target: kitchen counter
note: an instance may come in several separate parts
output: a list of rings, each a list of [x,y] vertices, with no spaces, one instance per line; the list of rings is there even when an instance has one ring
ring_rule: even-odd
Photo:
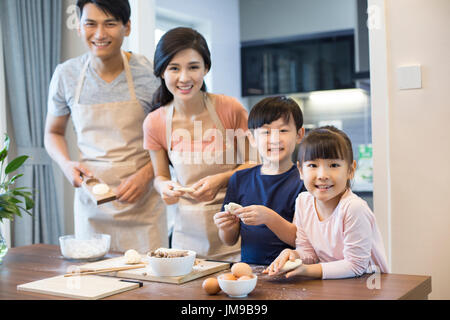
[[[299,277],[288,279],[278,277],[274,279],[259,275],[257,271],[261,271],[263,266],[252,266],[258,277],[258,283],[253,292],[246,298],[240,300],[307,300],[314,299],[318,300],[329,299],[335,300],[378,299],[427,299],[431,291],[431,276],[426,276],[391,274],[379,274],[367,275],[357,278],[334,280],[315,280]],[[58,246],[38,244],[29,246],[13,248],[9,250],[0,267],[0,300],[35,300],[66,299],[66,298],[27,292],[21,292],[16,289],[17,285],[64,274],[69,266],[81,264],[63,259]],[[201,287],[204,277],[179,285],[144,281],[144,287],[111,296],[104,299],[129,300],[143,299],[148,300],[204,300],[231,299],[224,292],[211,296],[206,294]],[[105,258],[120,256],[118,254],[110,253]]]

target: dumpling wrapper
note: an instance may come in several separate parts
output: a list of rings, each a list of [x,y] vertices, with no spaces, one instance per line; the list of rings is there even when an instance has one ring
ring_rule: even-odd
[[[302,261],[301,259],[297,259],[294,261],[288,260],[283,266],[280,270],[282,273],[290,271],[297,268],[301,265],[302,265]]]
[[[228,204],[224,206],[225,211],[227,211],[232,214],[234,214],[234,211],[240,208],[242,208],[242,206],[236,203],[232,202],[228,203]]]
[[[92,190],[94,194],[99,195],[103,195],[108,193],[110,189],[108,186],[108,185],[100,183],[100,184],[95,185]]]
[[[192,193],[196,191],[197,190],[191,187],[174,187],[173,191],[178,191]]]

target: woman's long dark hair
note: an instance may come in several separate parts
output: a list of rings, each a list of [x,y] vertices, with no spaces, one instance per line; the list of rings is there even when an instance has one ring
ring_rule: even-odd
[[[174,56],[179,52],[186,49],[195,49],[202,57],[207,70],[211,70],[211,58],[209,49],[206,41],[203,36],[194,29],[182,27],[178,27],[170,30],[164,34],[158,43],[155,51],[154,60],[154,75],[161,79],[161,85],[155,92],[152,100],[151,111],[153,111],[168,103],[173,100],[173,95],[168,89],[162,76]],[[201,90],[206,92],[206,85],[203,83]]]

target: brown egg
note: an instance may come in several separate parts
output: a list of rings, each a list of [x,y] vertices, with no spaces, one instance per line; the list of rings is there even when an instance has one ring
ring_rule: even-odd
[[[228,273],[221,275],[221,279],[226,280],[237,280],[237,276],[236,278],[232,273]]]
[[[245,275],[240,277],[239,276],[238,281],[245,280],[251,280],[252,278],[252,276],[249,276]]]
[[[248,264],[244,263],[240,262],[242,263],[234,263],[231,269],[232,274],[237,278],[239,278],[243,276],[250,276],[253,274],[252,271],[251,267]]]
[[[208,278],[203,281],[202,287],[208,294],[212,295],[216,294],[221,290],[217,279],[215,278]]]

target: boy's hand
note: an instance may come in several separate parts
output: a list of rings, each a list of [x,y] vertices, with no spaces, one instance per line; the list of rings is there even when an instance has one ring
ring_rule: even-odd
[[[297,251],[295,250],[288,249],[284,249],[279,255],[279,256],[262,272],[267,274],[267,272],[269,276],[276,275],[288,260],[293,261],[300,257]],[[295,274],[296,269],[287,274],[290,276]]]
[[[267,225],[272,217],[278,214],[270,209],[264,206],[258,205],[252,205],[234,210],[234,214],[237,215],[242,221],[242,222],[248,225],[259,225],[263,224]]]
[[[226,231],[226,230],[230,229],[236,225],[237,224],[239,224],[239,218],[236,216],[226,211],[224,212],[219,212],[214,215],[214,222],[218,228]]]

